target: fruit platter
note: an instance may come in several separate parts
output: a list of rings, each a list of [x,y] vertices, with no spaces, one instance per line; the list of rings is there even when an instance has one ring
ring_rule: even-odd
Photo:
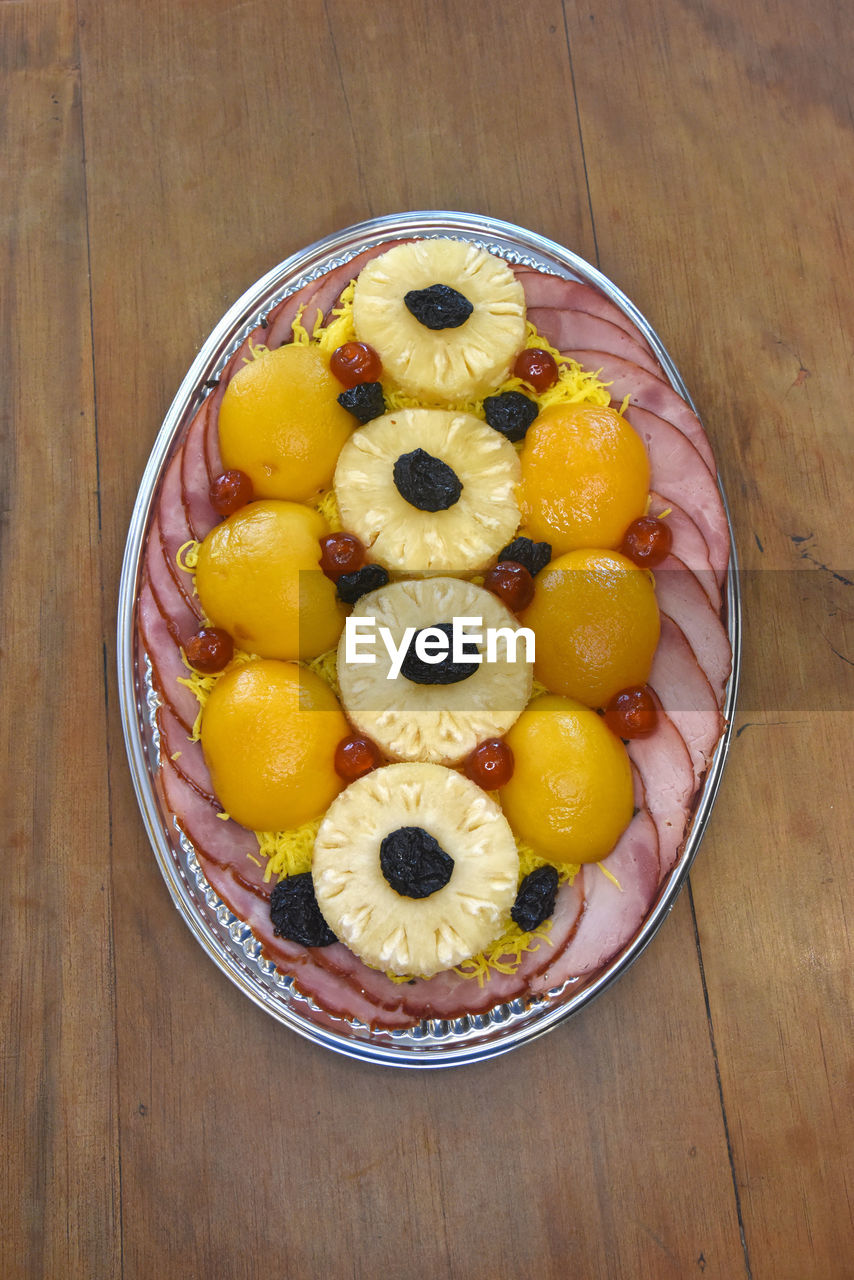
[[[220,321],[186,375],[153,446],[131,522],[119,594],[118,659],[122,716],[132,777],[148,836],[174,903],[207,953],[247,996],[301,1036],[352,1058],[407,1067],[453,1066],[507,1052],[566,1020],[612,984],[643,951],[675,902],[708,821],[726,758],[739,670],[740,606],[730,523],[710,443],[672,361],[647,321],[611,282],[570,251],[527,230],[473,215],[439,212],[385,217],[344,230],[287,259],[251,288]]]

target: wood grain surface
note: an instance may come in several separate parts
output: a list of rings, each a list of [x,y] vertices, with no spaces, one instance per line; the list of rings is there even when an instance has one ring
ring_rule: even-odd
[[[305,0],[293,2],[9,0],[0,4],[0,190],[3,334],[0,679],[4,856],[1,1272],[4,1277],[329,1277],[482,1280],[514,1276],[822,1280],[854,1276],[851,944],[852,718],[852,199],[851,21],[837,0],[565,0],[432,0]],[[344,1060],[291,1034],[240,994],[207,959],[174,909],[147,842],[125,759],[113,656],[119,568],[136,489],[163,415],[205,335],[244,288],[291,252],[341,227],[377,214],[444,207],[498,216],[555,239],[598,265],[643,309],[672,353],[707,425],[730,501],[743,572],[745,644],[742,694],[724,784],[687,889],[642,961],[572,1022],[502,1059],[446,1072],[400,1072]]]

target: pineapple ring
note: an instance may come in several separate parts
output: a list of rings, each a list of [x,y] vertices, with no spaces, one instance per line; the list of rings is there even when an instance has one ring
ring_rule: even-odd
[[[521,519],[515,492],[521,476],[518,454],[506,439],[471,414],[437,409],[410,408],[383,415],[352,435],[339,455],[334,484],[343,527],[356,534],[372,552],[372,558],[391,570],[402,572],[470,572],[485,568],[516,531]],[[421,447],[451,468],[463,485],[459,500],[443,511],[422,511],[406,500],[395,485],[394,465],[401,456]]]
[[[403,390],[423,400],[446,402],[478,398],[507,379],[513,359],[525,342],[525,292],[507,263],[477,246],[443,237],[398,245],[366,265],[358,275],[353,298],[353,319],[357,336],[378,351],[385,369]],[[439,284],[457,290],[473,307],[470,315],[461,326],[432,330],[413,316],[404,301],[406,294]]]
[[[522,628],[514,615],[491,593],[471,583],[455,578],[429,578],[392,583],[363,597],[353,609],[353,618],[375,618],[374,664],[360,664],[346,662],[347,635],[342,636],[338,650],[338,676],[341,700],[348,718],[392,759],[455,765],[485,739],[502,736],[513,725],[531,697],[534,665],[526,660],[524,637],[519,638],[513,661],[503,641],[496,644],[496,661],[480,663],[469,677],[452,684],[417,684],[402,675],[389,679],[393,661],[379,629],[387,626],[398,649],[408,626],[418,630],[458,618],[480,618],[483,623],[471,631],[506,628],[518,633]]]
[[[312,870],[315,892],[320,911],[340,940],[366,964],[382,970],[427,977],[448,969],[477,954],[501,934],[516,896],[519,862],[514,836],[498,804],[467,778],[441,766],[421,763],[388,765],[352,783],[333,802],[321,824],[315,841]],[[428,831],[455,860],[451,877],[444,887],[424,898],[410,898],[391,888],[380,866],[380,848],[383,838],[401,827],[416,826]]]

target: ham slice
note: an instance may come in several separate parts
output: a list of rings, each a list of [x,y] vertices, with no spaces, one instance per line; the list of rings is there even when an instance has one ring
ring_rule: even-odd
[[[176,772],[197,791],[213,804],[215,799],[212,783],[200,742],[192,740],[183,725],[168,704],[164,703],[158,708],[157,721],[161,737],[161,755],[168,759]]]
[[[183,447],[180,447],[170,461],[163,475],[157,507],[157,525],[167,555],[173,560],[182,546],[193,537],[182,493],[181,474]]]
[[[208,397],[205,403],[205,437],[204,442],[206,467],[209,483],[225,471],[220,453],[218,430],[218,416],[219,408],[225,389],[225,385],[221,383]]]
[[[161,531],[161,520],[163,516],[164,508],[162,503],[150,538],[148,550],[154,565],[158,551],[172,584],[172,589],[182,601],[188,615],[193,614],[198,620],[204,616],[199,599],[195,593],[192,575],[179,566],[177,553],[184,544],[179,542],[176,547],[175,528],[171,530],[169,543],[167,543]],[[160,584],[159,571],[156,578]],[[160,534],[158,547],[157,534]]]
[[[151,591],[175,645],[182,646],[198,628],[203,615],[197,598],[186,592],[182,592],[176,583],[171,564],[167,562],[162,544],[157,536],[151,536],[146,550],[145,565]],[[175,565],[175,571],[180,572]]]
[[[687,640],[715,695],[718,705],[723,705],[724,691],[732,668],[732,651],[726,630],[697,578],[678,558],[671,554],[654,571],[657,597],[660,609],[676,623]]]
[[[527,319],[552,346],[561,351],[579,349],[604,351],[628,361],[659,378],[663,376],[662,367],[647,345],[610,320],[584,311],[553,308],[528,308]]]
[[[598,372],[603,382],[607,383],[613,402],[618,408],[626,396],[629,396],[629,409],[640,407],[668,421],[689,439],[710,470],[714,473],[715,463],[710,444],[701,423],[694,412],[669,383],[609,351],[572,348],[568,349],[561,348],[562,355],[574,359],[586,369]]]
[[[707,544],[699,528],[679,505],[652,491],[649,497],[648,514],[663,518],[672,533],[672,554],[696,575],[715,610],[719,612],[722,606],[722,592],[710,562]]]
[[[653,661],[648,683],[657,695],[666,713],[678,730],[690,754],[694,771],[695,785],[699,784],[710,762],[723,728],[723,723],[717,698],[691,647],[680,629],[667,614],[662,613],[660,639]]]
[[[209,498],[210,479],[207,466],[206,443],[210,396],[200,407],[190,424],[181,452],[180,480],[182,497],[188,528],[192,537],[200,542],[221,518],[211,505]]]
[[[527,310],[562,310],[583,312],[604,319],[622,330],[651,353],[652,349],[644,336],[620,307],[594,286],[586,283],[540,272],[532,268],[518,266],[514,268],[517,277],[524,286]]]
[[[151,662],[154,685],[162,701],[166,701],[189,734],[198,714],[198,702],[190,689],[177,682],[188,674],[182,660],[180,651],[155,600],[150,584],[146,578],[140,589],[138,607],[138,624],[145,649]]]
[[[602,864],[586,864],[582,870],[584,898],[584,908],[571,941],[531,983],[532,992],[541,993],[561,987],[568,980],[589,975],[600,969],[612,959],[631,941],[647,914],[659,885],[659,862],[657,829],[649,812],[643,808],[634,817],[612,852]],[[603,866],[619,881],[619,887],[603,873]]]
[[[658,720],[655,732],[648,737],[630,740],[627,744],[628,754],[643,783],[647,804],[658,834],[659,846],[660,878],[664,878],[676,864],[685,834],[695,787],[694,772],[689,752],[677,729],[658,702]]]
[[[678,429],[658,416],[639,410],[632,410],[625,415],[646,445],[651,469],[651,487],[663,498],[689,511],[707,543],[711,565],[719,586],[723,581],[729,559],[730,542],[728,525],[717,481],[691,443]]]

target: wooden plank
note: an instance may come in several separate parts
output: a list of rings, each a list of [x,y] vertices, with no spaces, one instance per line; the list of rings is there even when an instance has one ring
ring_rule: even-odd
[[[672,348],[710,428],[727,481],[743,563],[756,571],[743,578],[746,610],[745,685],[736,744],[708,845],[691,879],[752,1271],[755,1278],[848,1275],[851,1231],[851,942],[846,903],[852,810],[850,757],[851,713],[850,492],[851,263],[840,256],[840,237],[851,224],[846,188],[853,157],[846,86],[851,40],[837,5],[740,7],[726,2],[712,5],[602,6],[572,27],[572,47],[602,264],[647,310]],[[597,92],[596,46],[620,25],[613,67],[618,95]],[[614,197],[613,172],[623,175],[619,198]]]
[[[109,867],[110,835],[107,796],[98,486],[93,395],[81,106],[74,3],[0,5],[0,61],[5,84],[0,129],[0,198],[4,372],[0,384],[4,494],[0,524],[3,610],[0,619],[0,703],[3,707],[0,789],[4,819],[4,891],[0,900],[5,960],[0,1009],[4,1033],[2,1084],[3,1147],[0,1270],[4,1276],[118,1274],[118,1180]]]

